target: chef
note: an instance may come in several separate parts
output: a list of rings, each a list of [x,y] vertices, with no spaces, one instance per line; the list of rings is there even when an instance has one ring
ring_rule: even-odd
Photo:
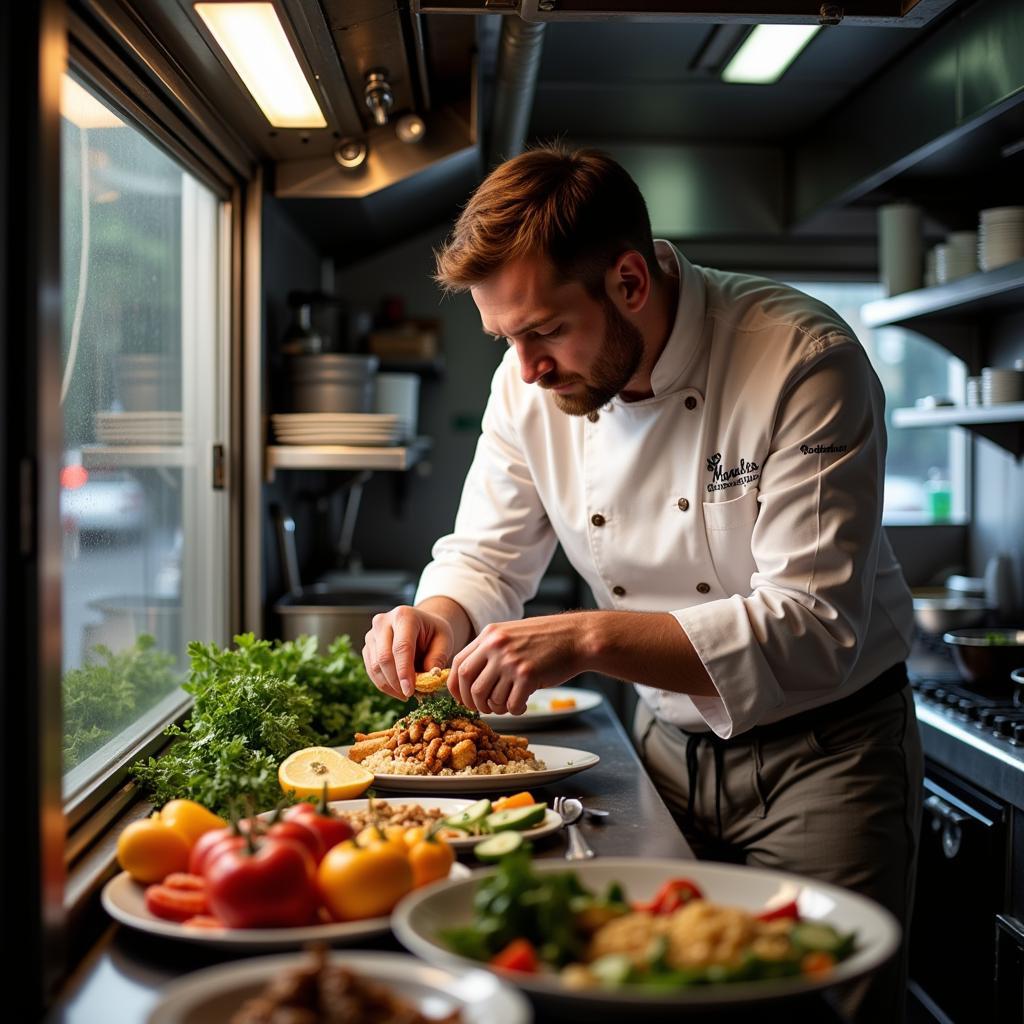
[[[437,281],[450,292],[471,292],[484,331],[509,345],[492,383],[477,451],[467,477],[453,532],[436,543],[414,603],[375,617],[362,656],[377,687],[397,697],[412,694],[416,670],[451,665],[448,688],[463,704],[484,712],[522,714],[530,694],[590,670],[637,685],[635,737],[646,766],[697,854],[808,874],[863,892],[908,921],[918,825],[922,756],[904,666],[912,631],[911,598],[880,524],[886,443],[882,388],[852,330],[827,306],[775,281],[696,267],[670,243],[653,240],[644,199],[624,169],[602,153],[545,146],[497,167],[474,193],[437,258]],[[521,619],[558,542],[594,594],[599,610]],[[858,1017],[899,1020],[904,979],[900,960],[855,999]]]

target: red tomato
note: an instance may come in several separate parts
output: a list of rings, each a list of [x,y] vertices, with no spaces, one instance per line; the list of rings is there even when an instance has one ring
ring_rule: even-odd
[[[321,801],[320,808],[313,808],[308,804],[298,804],[288,810],[284,816],[285,820],[298,822],[313,830],[320,837],[324,854],[337,844],[352,838],[353,830],[346,819],[331,812],[326,803]]]
[[[657,915],[663,915],[671,913],[695,899],[702,899],[703,895],[700,889],[691,881],[684,879],[674,879],[665,882],[658,890],[653,900],[648,904],[636,904],[634,909]]]
[[[167,875],[161,884],[172,889],[190,891],[200,891],[205,892],[206,887],[204,879],[200,876],[189,873],[181,872],[177,872]]]
[[[229,828],[204,833],[196,842],[190,854],[189,863],[189,872],[194,875],[203,876],[215,849],[219,853],[222,846],[226,849],[234,849],[246,844],[245,836],[235,832]]]
[[[512,941],[488,962],[493,966],[505,970],[529,973],[536,973],[538,966],[538,957],[532,944],[526,938],[519,938]]]
[[[153,915],[163,919],[179,922],[207,913],[208,909],[206,894],[202,889],[173,888],[169,885],[161,883],[148,886],[145,891],[145,902],[147,910]]]
[[[306,847],[317,864],[321,861],[326,851],[319,833],[311,827],[302,819],[296,820],[288,820],[278,821],[269,826],[265,834],[267,838],[280,838],[291,839],[300,843]]]
[[[305,846],[292,839],[256,839],[250,835],[242,847],[220,851],[208,861],[205,871],[210,909],[226,926],[234,928],[286,927],[307,925],[315,921],[319,900],[316,882],[316,864]]]
[[[757,920],[765,922],[784,919],[799,920],[799,916],[797,904],[794,900],[771,909],[764,911],[756,916]]]

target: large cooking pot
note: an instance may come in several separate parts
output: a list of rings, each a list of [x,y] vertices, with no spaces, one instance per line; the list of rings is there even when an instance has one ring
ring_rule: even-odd
[[[950,649],[956,666],[968,682],[979,682],[1006,683],[1010,673],[1024,662],[1024,630],[1009,628],[974,628],[950,630],[943,635],[943,639]]]
[[[321,584],[315,584],[285,595],[274,606],[275,613],[281,617],[281,639],[292,640],[302,635],[317,636],[320,651],[324,654],[335,637],[344,634],[349,636],[354,650],[361,651],[365,634],[371,628],[373,615],[388,611],[398,605],[412,603],[415,588],[411,585],[394,593],[380,592],[363,592]]]

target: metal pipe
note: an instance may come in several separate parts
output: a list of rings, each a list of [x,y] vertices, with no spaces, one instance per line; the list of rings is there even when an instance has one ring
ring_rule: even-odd
[[[542,54],[545,23],[527,23],[515,15],[507,15],[502,20],[495,84],[495,98],[488,153],[488,163],[492,166],[523,152]]]

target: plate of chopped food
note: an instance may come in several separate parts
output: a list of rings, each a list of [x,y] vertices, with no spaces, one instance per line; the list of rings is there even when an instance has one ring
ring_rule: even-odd
[[[408,955],[384,952],[329,952],[323,947],[303,953],[264,957],[222,964],[194,972],[163,987],[161,1000],[147,1019],[147,1024],[265,1024],[278,1020],[329,1020],[400,1021],[404,1024],[529,1024],[533,1016],[526,999],[511,986],[494,975],[475,969],[433,967],[419,962]]]
[[[391,827],[432,829],[453,848],[461,852],[486,844],[488,840],[506,833],[518,833],[522,840],[540,839],[562,829],[562,819],[544,803],[537,802],[531,793],[524,791],[495,801],[451,798],[433,798],[419,802],[397,799],[390,801],[384,799],[333,801],[329,804],[331,811],[345,818],[356,834],[375,824],[386,832]],[[510,840],[506,840],[497,847],[507,846]]]
[[[879,967],[898,951],[901,927],[890,913],[864,896],[809,878],[749,866],[636,858],[605,858],[569,866],[554,862],[533,862],[524,849],[503,858],[496,868],[473,872],[472,878],[440,883],[436,888],[405,897],[393,913],[393,929],[400,942],[415,955],[440,966],[484,966],[500,973],[513,970],[516,984],[536,1000],[561,1004],[564,1011],[578,1015],[635,1010],[735,1006],[795,996],[850,981]]]
[[[597,765],[600,757],[587,751],[553,746],[531,745],[525,737],[498,733],[446,693],[440,691],[424,699],[420,705],[389,728],[371,733],[356,733],[356,743],[338,750],[373,773],[375,787],[382,790],[481,792],[511,791],[550,783]]]
[[[497,731],[527,730],[558,724],[601,705],[603,695],[595,691],[569,687],[555,687],[535,692],[528,700],[526,710],[522,715],[502,714],[483,714],[480,719]]]

